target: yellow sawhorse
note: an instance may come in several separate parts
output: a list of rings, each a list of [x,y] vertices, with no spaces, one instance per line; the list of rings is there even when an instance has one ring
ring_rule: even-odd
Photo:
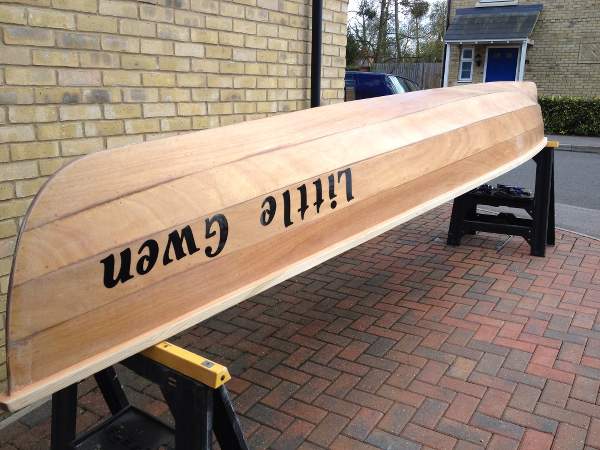
[[[222,449],[247,450],[247,445],[225,384],[231,378],[226,367],[170,343],[163,342],[121,362],[124,366],[159,386],[172,413],[175,423],[174,429],[162,421],[130,404],[118,379],[114,367],[110,367],[95,374],[95,378],[111,413],[110,417],[80,436],[76,436],[77,398],[77,383],[53,394],[52,403],[51,450],[118,450],[145,449],[212,450],[213,432]]]

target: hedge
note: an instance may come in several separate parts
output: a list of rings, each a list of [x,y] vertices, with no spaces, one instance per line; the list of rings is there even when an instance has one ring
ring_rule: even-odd
[[[592,136],[600,136],[600,97],[587,98],[563,96],[548,96],[538,98],[542,111],[546,133],[550,134],[569,135]]]

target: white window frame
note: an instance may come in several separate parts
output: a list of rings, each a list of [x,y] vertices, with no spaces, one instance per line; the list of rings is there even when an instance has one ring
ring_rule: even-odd
[[[516,5],[518,4],[518,0],[478,0],[478,4],[476,6],[480,7],[493,6],[503,6]]]
[[[459,63],[458,80],[460,82],[472,82],[473,76],[474,65],[475,53],[475,48],[472,46],[467,46],[461,48]],[[462,70],[463,62],[471,62],[471,68],[470,73],[468,78],[462,78]],[[469,49],[471,50],[471,58],[464,58],[464,51]]]

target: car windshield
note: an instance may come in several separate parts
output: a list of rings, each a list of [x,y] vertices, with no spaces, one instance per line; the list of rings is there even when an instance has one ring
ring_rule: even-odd
[[[389,78],[391,82],[394,93],[397,94],[403,93],[407,91],[402,84],[401,84],[396,76],[391,75]]]
[[[406,83],[410,89],[410,91],[415,91],[419,90],[419,88],[417,84],[412,81],[408,80],[405,80]]]
[[[406,79],[397,76],[393,78],[396,78],[398,82],[403,88],[405,92],[412,92],[416,90],[418,90],[415,84],[412,82]]]

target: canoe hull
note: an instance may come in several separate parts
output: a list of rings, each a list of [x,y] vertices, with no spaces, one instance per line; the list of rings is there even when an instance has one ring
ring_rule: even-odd
[[[144,144],[83,159],[57,174],[38,196],[22,228],[11,281],[7,335],[9,374],[8,392],[0,401],[14,410],[173,335],[229,307],[439,205],[531,158],[545,146],[540,110],[532,94],[532,84],[501,83],[466,89],[447,89],[330,107],[158,141],[183,169],[144,167]],[[227,141],[271,123],[278,127],[279,136],[264,144],[245,143],[248,148],[215,154],[219,148],[205,149],[204,140],[225,148]],[[293,133],[299,122],[313,120],[315,116],[333,122],[311,137],[310,131]],[[61,190],[71,186],[79,188],[78,201],[70,210],[57,202]],[[370,117],[363,120],[346,116],[349,107]],[[135,169],[159,174],[136,181]],[[84,181],[96,170],[96,184]],[[118,158],[120,172],[110,167]],[[189,144],[190,151],[176,152]]]

